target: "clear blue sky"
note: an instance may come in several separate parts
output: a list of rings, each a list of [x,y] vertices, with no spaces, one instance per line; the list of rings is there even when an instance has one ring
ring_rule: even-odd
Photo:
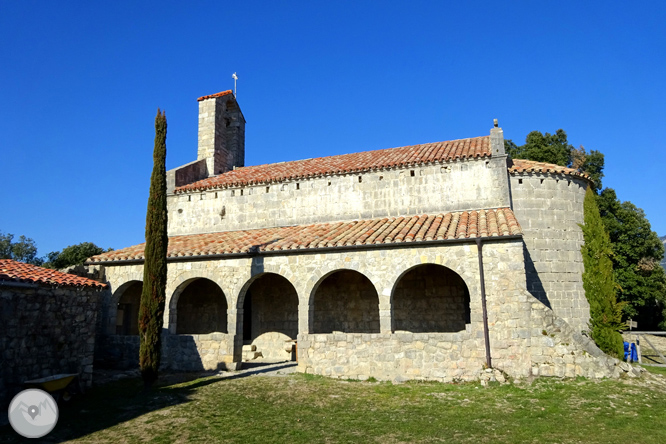
[[[165,109],[168,121],[167,169],[195,160],[197,149],[197,97],[232,88],[231,73],[239,73],[238,99],[246,119],[246,165],[250,165],[487,135],[496,117],[508,137],[521,144],[529,131],[553,132],[563,127],[571,144],[602,151],[606,156],[604,185],[616,189],[619,197],[644,209],[656,233],[666,235],[665,185],[666,142],[666,13],[662,2],[532,2],[463,2],[295,1],[95,2],[0,0],[0,157],[2,176],[0,231],[34,238],[42,255],[85,240],[116,249],[143,242],[156,109]]]

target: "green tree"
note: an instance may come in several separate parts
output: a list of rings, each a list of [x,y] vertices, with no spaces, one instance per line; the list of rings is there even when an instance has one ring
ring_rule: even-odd
[[[157,380],[161,356],[161,334],[163,323],[167,270],[166,256],[168,243],[167,228],[166,171],[165,167],[166,153],[166,141],[167,125],[165,113],[158,110],[155,122],[156,133],[155,137],[153,159],[154,163],[152,172],[146,219],[146,240],[144,254],[144,277],[139,312],[140,353],[139,362],[144,385],[148,388]]]
[[[40,266],[43,262],[42,258],[37,257],[37,248],[34,240],[23,235],[20,236],[18,242],[13,242],[14,234],[4,234],[0,231],[0,259],[11,259],[17,261]]]
[[[592,188],[588,188],[584,201],[584,225],[581,225],[584,237],[584,244],[581,249],[584,264],[583,283],[586,297],[590,305],[590,320],[591,336],[599,348],[609,355],[619,358],[623,357],[623,339],[617,330],[623,328],[622,319],[622,311],[623,303],[618,303],[616,299],[616,285],[613,272],[613,266],[611,258],[612,252],[610,241],[603,224]]]
[[[588,153],[582,145],[577,149],[572,150],[572,162],[571,167],[580,171],[587,173],[594,182],[594,188],[597,192],[602,189],[602,179],[604,176],[603,170],[605,162],[604,154],[599,151],[592,150]]]
[[[49,252],[46,257],[46,261],[43,266],[47,268],[56,269],[62,269],[70,266],[83,264],[86,260],[92,256],[113,250],[112,248],[106,249],[106,250],[90,242],[83,242],[78,244],[69,246],[60,251]]]
[[[612,244],[614,272],[615,278],[619,286],[617,293],[618,300],[628,302],[624,308],[625,316],[637,321],[641,330],[647,330],[659,328],[666,329],[666,274],[659,264],[664,256],[664,245],[655,232],[651,231],[651,226],[642,209],[638,208],[631,202],[620,202],[614,190],[606,187],[598,197],[598,204],[601,215]]]
[[[555,164],[580,170],[588,174],[594,182],[596,191],[602,189],[602,183],[604,163],[604,156],[600,151],[592,150],[588,153],[582,145],[577,149],[569,144],[566,132],[559,128],[555,134],[545,133],[545,135],[538,131],[533,131],[528,134],[524,145],[518,146],[510,139],[505,139],[505,152],[513,158],[530,160]]]
[[[518,146],[509,139],[505,141],[505,150],[511,157],[555,164],[565,166],[570,166],[572,161],[572,156],[573,146],[568,143],[567,135],[564,130],[558,129],[555,134],[545,133],[545,135],[538,131],[533,131],[528,134],[524,145]]]

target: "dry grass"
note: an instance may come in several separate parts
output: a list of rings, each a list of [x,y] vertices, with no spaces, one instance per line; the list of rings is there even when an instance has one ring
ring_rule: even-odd
[[[348,443],[477,442],[600,443],[625,442],[666,443],[666,377],[649,375],[640,380],[602,381],[542,379],[531,383],[484,386],[476,384],[411,383],[396,385],[385,383],[351,382],[297,374],[286,377],[248,377],[233,379],[208,378],[162,387],[149,393],[141,392],[139,381],[118,382],[96,389],[76,404],[63,410],[57,428],[48,437],[50,442],[101,443],[188,443],[192,442],[267,443]],[[15,442],[15,434],[4,427],[0,432],[0,442]]]

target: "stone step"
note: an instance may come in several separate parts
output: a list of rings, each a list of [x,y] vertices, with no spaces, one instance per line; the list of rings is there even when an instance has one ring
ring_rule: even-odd
[[[259,357],[263,357],[262,353],[257,351],[249,351],[243,353],[243,359],[244,361],[248,361],[259,358]]]
[[[244,352],[251,352],[256,351],[256,345],[249,344],[247,345],[243,345],[242,350]]]

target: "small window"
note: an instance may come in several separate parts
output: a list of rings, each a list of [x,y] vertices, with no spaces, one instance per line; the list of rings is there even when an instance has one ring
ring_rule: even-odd
[[[299,190],[300,188],[300,184],[298,183],[296,183],[296,190]]]
[[[413,170],[410,171],[410,176],[413,177],[415,176],[415,171]]]
[[[216,200],[218,197],[218,192],[217,193],[216,191],[214,196]]]
[[[270,187],[271,186],[267,186],[266,189],[266,193],[269,193]]]
[[[242,188],[240,191],[240,196],[243,196],[244,192],[244,191]]]
[[[358,176],[358,182],[361,183],[362,183],[362,176]]]
[[[331,186],[331,181],[328,181],[328,186]]]
[[[385,177],[380,175],[379,178],[379,179],[381,182],[384,178]]]
[[[188,202],[191,202],[191,195],[189,195],[188,198]]]
[[[518,179],[518,183],[521,184],[523,183],[523,179]]]
[[[231,190],[231,195],[232,197],[235,196],[235,190]]]

